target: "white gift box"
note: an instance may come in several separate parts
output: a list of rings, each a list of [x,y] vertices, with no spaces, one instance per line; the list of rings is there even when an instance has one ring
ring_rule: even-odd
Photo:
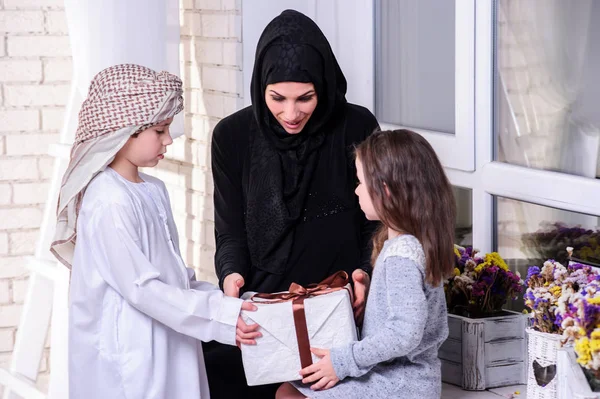
[[[251,386],[292,381],[301,379],[299,372],[302,369],[292,307],[293,301],[271,303],[256,298],[252,301],[257,307],[257,311],[242,311],[242,318],[248,324],[259,323],[262,336],[256,339],[256,345],[241,345],[243,364],[248,385]],[[346,344],[357,340],[357,334],[349,291],[351,286],[347,284],[347,288],[304,299],[304,308],[309,339],[311,347],[326,349]],[[241,297],[248,300],[254,293],[248,292]],[[311,353],[313,362],[317,362],[319,358]]]

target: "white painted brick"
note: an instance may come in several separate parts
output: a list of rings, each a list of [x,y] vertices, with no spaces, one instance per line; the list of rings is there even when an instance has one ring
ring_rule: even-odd
[[[26,276],[28,274],[28,270],[26,267],[27,259],[24,257],[3,257],[0,263],[0,279],[7,279]],[[3,224],[0,224],[0,228],[3,228]]]
[[[61,130],[63,126],[65,113],[65,109],[61,107],[62,108],[42,108],[42,128],[44,131],[55,130]]]
[[[183,24],[180,30],[182,35],[198,36],[202,36],[202,22],[201,15],[198,13],[187,11],[185,11],[183,17]]]
[[[10,290],[10,280],[6,279],[2,280],[0,280],[0,305],[6,304],[10,303],[11,299]]]
[[[198,165],[204,167],[209,166],[207,165],[208,157],[208,152],[210,151],[209,146],[205,143],[193,141],[190,144],[191,160],[193,164]]]
[[[221,0],[196,0],[195,3],[195,7],[196,9],[205,10],[221,10]]]
[[[5,132],[11,132],[26,131],[39,130],[40,126],[39,119],[39,112],[36,110],[0,110],[0,127],[0,131]]]
[[[8,254],[9,244],[8,237],[8,233],[0,231],[0,255],[6,255]]]
[[[240,109],[241,99],[237,97],[227,96],[223,96],[223,115],[219,117],[223,118],[235,112],[239,109]],[[209,115],[212,116],[214,115]]]
[[[8,85],[4,86],[5,105],[16,106],[33,106],[56,105],[65,105],[67,101],[69,92],[69,84],[54,84],[52,85]]]
[[[38,229],[33,231],[27,231],[13,232],[9,233],[9,255],[33,255],[35,250],[37,238],[38,238],[39,233]]]
[[[54,158],[50,156],[44,157],[38,157],[38,167],[39,175],[40,179],[45,180],[49,179],[52,177],[54,165]]]
[[[39,374],[36,380],[36,388],[41,392],[48,392],[49,382],[50,378],[50,374],[46,373],[42,373],[44,374]]]
[[[68,36],[39,36],[30,35],[26,36],[11,36],[7,37],[7,48],[9,56],[33,56],[40,57],[44,56],[51,57],[64,57],[71,56],[70,44]]]
[[[2,56],[6,55],[5,48],[5,38],[0,36],[0,56]]]
[[[234,22],[234,16],[225,14],[202,14],[202,35],[206,37],[225,38],[230,37],[230,27]]]
[[[223,42],[223,64],[241,67],[242,63],[242,44],[238,42]]]
[[[4,6],[8,9],[12,8],[27,9],[38,9],[44,7],[60,8],[64,7],[64,0],[4,0]]]
[[[207,114],[204,96],[206,94],[198,91],[189,89],[184,91],[184,99],[186,111],[187,113],[196,114],[207,115]]]
[[[196,43],[196,48],[197,62],[205,64],[223,64],[224,51],[222,42],[219,40],[198,40]]]
[[[33,81],[37,82],[42,80],[42,73],[41,62],[36,60],[12,60],[0,60],[0,81],[9,82],[29,82]]]
[[[196,63],[195,46],[195,40],[186,37],[182,37],[180,41],[179,49],[180,57],[180,61],[183,63],[192,62]]]
[[[0,155],[5,155],[5,140],[4,136],[0,136]]]
[[[0,306],[0,327],[14,327],[18,326],[20,318],[22,311],[22,305],[10,304],[12,305],[8,305]]]
[[[207,142],[210,140],[209,123],[208,119],[205,117],[201,117],[195,116],[188,119],[189,129],[186,125],[186,131],[189,131],[190,138]]]
[[[5,352],[12,351],[14,346],[14,341],[15,329],[13,328],[3,328],[1,329],[0,330],[0,352]]]
[[[13,194],[13,203],[19,205],[32,204],[44,204],[47,199],[49,187],[49,183],[34,182],[36,183],[17,183],[13,184],[12,188]]]
[[[46,17],[47,29],[49,33],[59,33],[66,34],[68,33],[68,29],[66,15],[64,11],[47,11]]]
[[[180,3],[180,9],[189,10],[194,9],[194,0],[181,0]]]
[[[42,210],[38,208],[10,208],[8,209],[0,209],[0,218],[1,228],[6,229],[22,229],[37,228],[40,226],[42,218]]]
[[[4,183],[0,183],[0,205],[6,205],[10,203],[11,203],[12,195],[12,188],[10,184]]]
[[[50,59],[44,62],[44,82],[61,81],[71,81],[73,72],[72,67],[72,63],[71,59]]]
[[[59,142],[59,134],[17,134],[15,135],[7,135],[5,139],[6,141],[6,152],[8,156],[21,155],[40,155],[47,154],[49,145]]]
[[[8,11],[0,11],[0,32],[20,33],[35,32],[41,33],[44,29],[44,16],[42,11],[30,11],[12,10]]]
[[[185,70],[184,68],[185,73],[184,78],[185,89],[197,89],[201,90],[203,86],[201,76],[200,77],[201,72],[197,65],[186,65]]]
[[[231,22],[229,26],[230,31],[229,34],[231,38],[235,38],[239,41],[241,41],[242,37],[242,19],[241,15],[237,14],[235,15],[231,15],[230,20],[231,18]]]
[[[225,10],[241,10],[241,0],[222,0],[222,9]]]
[[[204,66],[202,69],[202,82],[205,89],[231,93],[237,93],[237,75],[239,71],[224,68],[208,66]]]
[[[35,158],[20,158],[16,159],[0,159],[0,181],[5,180],[36,179],[38,176],[37,163]]]
[[[12,281],[12,291],[13,301],[18,304],[24,303],[25,298],[29,281],[26,277],[25,279],[16,279]]]

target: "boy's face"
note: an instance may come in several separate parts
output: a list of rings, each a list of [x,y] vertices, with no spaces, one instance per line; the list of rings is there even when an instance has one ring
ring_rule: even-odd
[[[170,128],[173,118],[170,118],[141,132],[135,137],[130,137],[128,141],[120,151],[120,155],[127,159],[131,163],[139,167],[152,167],[157,165],[160,160],[164,158],[164,153],[166,153],[166,147],[173,143],[170,133]]]

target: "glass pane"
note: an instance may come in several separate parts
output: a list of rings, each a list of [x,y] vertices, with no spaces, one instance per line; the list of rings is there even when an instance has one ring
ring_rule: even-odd
[[[381,0],[376,2],[376,106],[376,115],[381,122],[454,134],[455,128],[455,1],[423,0]]]
[[[453,190],[456,202],[457,212],[455,234],[455,243],[462,246],[472,246],[472,190],[464,188],[453,186]]]
[[[568,1],[558,0],[514,1],[510,0],[499,0],[497,4],[496,61],[495,84],[496,141],[496,160],[538,169],[558,171],[588,177],[599,177],[600,117],[597,105],[600,101],[600,25],[594,22],[600,20],[600,2],[589,0]]]
[[[497,227],[496,235],[497,243],[497,250],[511,268],[520,272],[522,277],[526,276],[528,266],[534,265],[541,266],[546,259],[554,259],[566,265],[568,257],[566,247],[570,246],[574,248],[573,256],[586,262],[600,263],[600,232],[598,216],[589,215],[562,210],[505,198],[496,197]],[[513,304],[513,309],[522,311],[523,301],[519,300]]]

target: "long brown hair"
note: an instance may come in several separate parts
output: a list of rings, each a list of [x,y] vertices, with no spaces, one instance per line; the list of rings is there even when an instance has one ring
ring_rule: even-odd
[[[399,130],[375,132],[356,148],[356,155],[362,165],[366,187],[382,225],[375,235],[373,242],[373,263],[379,254],[388,234],[388,228],[415,236],[423,247],[426,258],[426,279],[431,285],[436,286],[451,273],[454,267],[454,236],[456,208],[452,189],[437,155],[429,143],[421,135],[409,130]]]

